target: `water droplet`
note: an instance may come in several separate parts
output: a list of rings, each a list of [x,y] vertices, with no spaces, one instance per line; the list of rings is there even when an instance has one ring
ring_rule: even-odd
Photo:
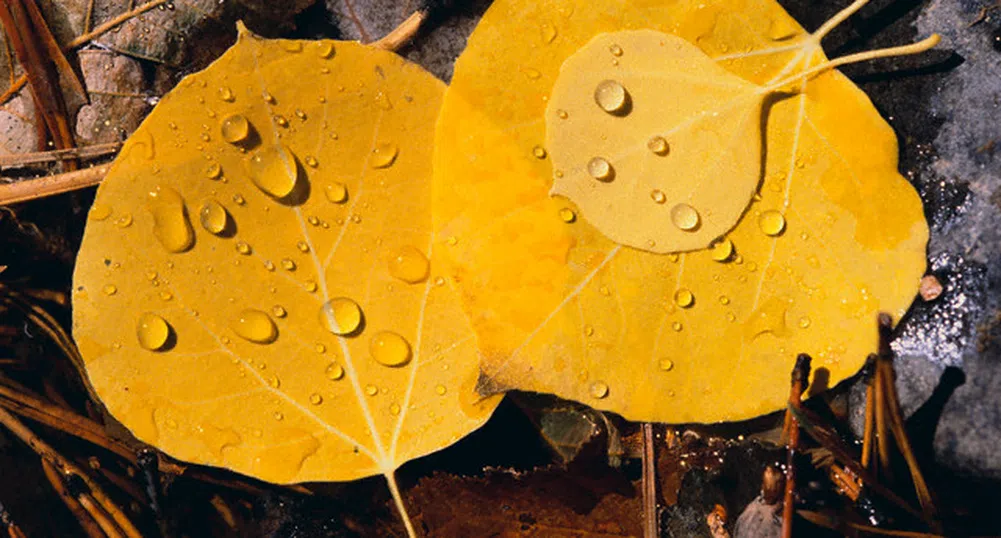
[[[661,358],[658,363],[660,370],[665,371],[669,371],[673,369],[674,364],[672,360],[667,358]]]
[[[307,292],[312,293],[316,292],[318,288],[318,286],[316,282],[312,280],[307,280],[304,284],[304,286]]]
[[[440,384],[435,387],[435,392],[440,396],[442,396],[446,394],[447,390],[445,386]]]
[[[132,225],[133,221],[133,216],[129,213],[125,213],[119,217],[115,222],[116,226],[123,228],[127,228]]]
[[[206,200],[202,205],[199,214],[200,223],[204,229],[214,234],[220,234],[226,229],[228,221],[228,214],[225,208],[220,204],[214,200]]]
[[[269,385],[273,388],[277,389],[281,387],[281,383],[280,379],[276,376],[271,376],[268,380]]]
[[[285,318],[287,314],[286,309],[280,305],[274,305],[271,310],[273,315],[278,318]]]
[[[153,216],[154,222],[153,232],[155,237],[168,252],[176,253],[183,252],[191,248],[194,243],[195,236],[189,221],[184,201],[180,194],[172,188],[164,186],[158,186],[149,193],[149,203],[148,207]]]
[[[322,404],[323,400],[322,396],[320,394],[316,393],[312,393],[309,397],[309,399],[310,403],[314,405],[318,405]]]
[[[111,296],[116,294],[118,290],[116,286],[112,284],[108,284],[103,287],[103,291],[106,295]]]
[[[592,383],[589,389],[589,392],[592,397],[598,399],[602,399],[606,397],[609,392],[609,388],[607,384],[601,381],[597,381]]]
[[[389,260],[389,273],[395,278],[411,284],[422,282],[427,279],[429,272],[429,261],[423,253],[414,247],[410,246],[403,246]]]
[[[585,325],[584,328],[584,332],[585,336],[589,336],[587,337],[593,336],[594,332],[594,328],[593,327],[589,325]]]
[[[342,366],[338,363],[332,361],[325,370],[325,374],[328,379],[336,381],[343,378],[345,372]]]
[[[392,103],[388,95],[383,92],[379,91],[375,96],[375,100],[376,104],[380,109],[390,111],[393,107]]]
[[[611,181],[614,177],[614,170],[610,163],[605,159],[601,157],[595,157],[590,159],[587,165],[588,173],[595,179],[606,182]]]
[[[672,329],[676,332],[680,332],[683,328],[682,324],[679,322],[673,322],[672,325]]]
[[[669,154],[670,147],[666,139],[663,136],[657,135],[650,138],[647,143],[648,150],[657,155],[663,156]]]
[[[446,280],[442,277],[437,277],[434,282],[435,286],[440,287],[444,286]]]
[[[218,93],[220,99],[226,102],[231,102],[235,100],[235,95],[229,87],[224,86],[219,88]]]
[[[524,74],[531,80],[536,80],[541,77],[541,73],[539,70],[532,68],[523,68]]]
[[[311,155],[307,155],[304,160],[307,165],[313,168],[317,168],[319,164],[318,160],[313,156]]]
[[[805,316],[799,319],[799,326],[804,329],[808,328],[810,326],[811,322],[810,318]]]
[[[411,348],[409,343],[403,336],[391,331],[382,331],[373,336],[370,341],[369,350],[372,357],[379,363],[385,366],[394,367],[402,366],[410,361],[412,354]]]
[[[548,44],[553,42],[557,36],[558,32],[555,26],[548,22],[543,22],[540,26],[540,33],[543,43]]]
[[[721,262],[725,262],[732,256],[734,249],[732,241],[728,239],[723,239],[714,243],[711,247],[711,257],[716,261]]]
[[[136,331],[139,342],[142,347],[148,350],[155,351],[162,349],[166,344],[170,335],[171,329],[169,325],[164,318],[156,314],[150,313],[144,313],[139,318]]]
[[[283,198],[292,192],[298,180],[299,170],[294,154],[286,147],[282,145],[270,145],[261,149],[250,158],[247,162],[248,173],[255,185],[265,193],[276,198]]]
[[[623,49],[617,44],[613,44],[609,46],[609,51],[613,56],[620,57],[623,55]]]
[[[314,347],[314,349],[318,354],[322,354],[326,352],[327,348],[326,347],[323,343],[316,343]]]
[[[691,307],[694,303],[694,297],[693,293],[689,290],[685,288],[680,288],[675,292],[674,297],[674,301],[678,306],[683,308],[687,308]]]
[[[334,44],[328,41],[321,41],[317,43],[316,48],[318,56],[323,59],[328,59],[332,57],[335,53],[335,49]]]
[[[281,411],[278,411],[274,412],[273,416],[276,421],[281,421],[284,419],[284,415]]]
[[[547,155],[547,151],[541,146],[537,145],[533,147],[532,152],[533,156],[538,159],[544,159]]]
[[[655,189],[651,191],[650,196],[653,201],[658,204],[664,204],[666,201],[666,196],[661,190]]]
[[[219,163],[213,162],[206,166],[205,170],[205,174],[207,178],[215,180],[220,178],[222,174],[222,168]]]
[[[594,92],[594,100],[599,107],[606,112],[614,114],[622,112],[628,106],[629,96],[627,90],[618,82],[611,80],[605,80],[598,84]]]
[[[248,255],[252,253],[252,249],[249,244],[243,241],[238,241],[235,246],[237,252],[243,255]]]
[[[726,296],[725,295],[721,295],[718,299],[721,305],[727,305],[730,303],[730,299]]]
[[[671,219],[673,224],[678,228],[685,231],[692,231],[696,229],[700,222],[700,216],[696,209],[686,203],[681,203],[674,206],[671,211]]]
[[[568,208],[563,208],[559,210],[559,215],[562,220],[567,223],[573,223],[576,219],[576,213],[572,210]]]
[[[378,392],[378,388],[374,385],[368,384],[370,385],[366,385],[365,390],[366,394],[370,396],[375,396]]]
[[[241,312],[236,321],[231,327],[237,335],[251,342],[265,344],[273,342],[277,338],[278,334],[277,328],[269,316],[264,312],[254,309],[246,309]]]
[[[288,271],[293,271],[296,269],[296,265],[294,261],[288,258],[285,258],[280,261],[282,268]]]
[[[274,120],[277,125],[281,127],[286,128],[290,125],[288,121],[284,116],[280,115],[275,115]]]
[[[759,217],[758,222],[759,226],[763,233],[770,236],[777,236],[783,233],[785,229],[786,223],[784,216],[780,212],[773,210],[769,210],[762,213]]]
[[[566,119],[570,116],[569,115],[567,111],[562,109],[557,111],[557,116],[561,119]]]
[[[340,204],[345,202],[348,197],[347,187],[343,183],[335,182],[324,187],[324,193],[327,200],[332,203]]]
[[[392,403],[389,408],[390,413],[395,416],[399,415],[401,411],[400,405],[396,403]]]
[[[237,114],[227,117],[222,121],[220,130],[224,140],[232,144],[238,144],[245,141],[248,137],[250,133],[250,124],[246,117]]]
[[[352,333],[360,326],[362,319],[362,312],[358,304],[352,299],[345,297],[338,297],[325,302],[321,308],[319,314],[321,325],[331,332],[338,335],[346,335]]]
[[[107,219],[111,215],[112,211],[111,207],[98,203],[92,205],[88,215],[89,220],[98,221],[102,221]]]
[[[234,203],[238,205],[242,206],[246,204],[246,200],[245,199],[241,194],[237,193],[238,194],[234,194],[232,198]]]
[[[271,272],[275,271],[276,267],[274,263],[270,260],[265,260],[264,263],[265,268],[270,272]]]
[[[269,92],[265,90],[265,91],[262,92],[262,97],[266,103],[273,105],[277,102],[275,97]]]
[[[373,149],[370,158],[370,167],[377,169],[388,168],[394,163],[398,155],[398,148],[395,143],[388,142],[384,142],[376,145]]]
[[[173,296],[171,292],[167,291],[161,291],[159,294],[160,298],[164,301],[168,301],[172,300]]]

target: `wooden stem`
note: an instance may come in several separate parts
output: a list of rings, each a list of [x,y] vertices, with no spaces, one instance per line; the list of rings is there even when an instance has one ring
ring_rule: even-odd
[[[795,462],[799,441],[799,427],[798,422],[792,412],[787,410],[787,421],[789,425],[788,436],[785,489],[782,519],[782,538],[791,538],[793,534],[793,521],[795,497]],[[800,354],[797,358],[791,377],[790,395],[788,403],[791,408],[798,409],[802,407],[801,400],[807,386],[811,367],[811,357],[806,354]]]
[[[657,482],[656,453],[653,426],[650,422],[642,424],[643,438],[642,473],[643,507],[643,520],[644,538],[656,538],[660,535],[657,502]]]

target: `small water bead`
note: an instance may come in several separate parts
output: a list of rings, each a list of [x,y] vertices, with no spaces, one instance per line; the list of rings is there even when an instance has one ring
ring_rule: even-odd
[[[365,393],[370,396],[374,396],[379,393],[378,392],[378,388],[374,385],[368,384],[370,385],[366,385],[365,389]]]
[[[205,171],[206,177],[213,180],[218,179],[222,176],[222,168],[219,163],[213,162],[206,166]]]
[[[271,376],[268,380],[268,384],[273,388],[277,389],[281,387],[281,383],[280,379],[276,376]]]
[[[132,225],[133,221],[133,216],[129,213],[125,213],[118,218],[115,222],[116,226],[123,228],[127,228]]]
[[[562,220],[567,223],[573,223],[576,219],[576,215],[574,211],[568,208],[563,208],[559,210],[559,215]]]
[[[247,161],[247,168],[248,174],[256,186],[266,194],[276,198],[282,198],[288,195],[294,190],[299,178],[299,167],[295,157],[291,150],[284,145],[276,144],[263,147]]]
[[[275,115],[274,120],[277,125],[281,127],[286,128],[290,125],[288,121],[284,116],[280,115]]]
[[[227,227],[229,217],[225,208],[220,204],[214,200],[205,200],[199,211],[199,219],[203,228],[213,234],[221,234]]]
[[[680,332],[683,328],[682,324],[679,322],[673,322],[672,325],[672,329],[676,332]]]
[[[235,99],[235,95],[229,87],[224,86],[219,88],[218,93],[220,99],[226,102],[233,102]]]
[[[648,150],[657,155],[664,156],[669,153],[670,147],[667,141],[663,136],[655,135],[648,140],[647,145]]]
[[[537,145],[533,147],[532,152],[533,156],[538,159],[545,159],[547,155],[547,151],[541,146]]]
[[[172,300],[173,296],[172,292],[166,291],[161,291],[159,294],[160,298],[164,301],[168,301]]]
[[[629,98],[627,90],[619,83],[613,80],[605,80],[598,84],[594,92],[594,100],[599,107],[606,112],[613,114],[621,112],[627,107]]]
[[[226,117],[222,122],[220,129],[223,139],[230,144],[238,144],[247,140],[250,133],[250,124],[246,117],[237,114]]]
[[[675,292],[674,296],[674,300],[677,305],[682,308],[687,308],[691,307],[694,303],[695,299],[693,293],[689,290],[685,288],[680,288]]]
[[[243,241],[240,241],[236,243],[235,247],[238,253],[242,255],[249,255],[252,253],[252,249],[249,244]]]
[[[658,204],[664,204],[666,201],[666,195],[661,191],[657,189],[651,190],[650,196],[653,201]]]
[[[773,210],[769,210],[764,212],[759,216],[758,221],[759,226],[762,232],[770,236],[777,236],[783,233],[786,226],[786,222],[784,217],[780,212]]]
[[[318,287],[317,283],[315,281],[311,280],[307,280],[304,285],[305,288],[307,292],[311,293],[315,293],[317,291]]]
[[[282,268],[288,271],[293,271],[296,269],[296,265],[294,261],[288,258],[285,258],[280,261]]]
[[[280,305],[276,305],[272,307],[271,311],[274,316],[278,318],[285,318],[287,314],[287,310]]]
[[[445,386],[443,385],[438,385],[435,387],[435,391],[439,396],[443,396],[446,394],[447,390]]]
[[[714,243],[711,247],[711,257],[718,262],[724,262],[731,258],[734,251],[734,247],[732,241],[728,239],[723,239]]]
[[[609,388],[607,384],[600,381],[596,381],[590,385],[589,390],[590,395],[594,398],[598,399],[602,399],[607,396],[609,392]]]
[[[284,414],[281,412],[278,411],[274,412],[273,416],[276,421],[280,421],[284,420]]]
[[[409,362],[412,356],[412,351],[409,342],[402,336],[397,333],[390,331],[382,331],[373,336],[369,344],[369,350],[372,357],[377,362],[385,366],[392,367],[396,367],[404,365]]]
[[[389,258],[388,267],[390,275],[399,280],[412,284],[422,282],[428,278],[430,266],[429,261],[425,255],[419,250],[411,246],[404,246],[399,249]]]
[[[111,207],[98,203],[92,204],[92,206],[88,214],[88,219],[95,221],[102,221],[107,219],[111,215],[112,211]]]
[[[103,291],[106,295],[111,296],[116,294],[118,290],[116,286],[112,284],[108,284],[103,287]]]
[[[336,297],[324,303],[320,309],[319,313],[319,317],[321,325],[332,333],[339,335],[346,335],[351,333],[358,329],[361,324],[362,318],[362,311],[358,304],[352,299],[345,297]]]
[[[811,322],[810,318],[805,316],[799,319],[799,326],[804,329],[808,328],[810,326]]]
[[[726,296],[725,295],[721,295],[718,299],[721,305],[727,305],[730,303],[730,299]]]
[[[389,168],[395,161],[398,155],[399,150],[396,144],[389,142],[383,142],[377,144],[373,149],[370,158],[370,167],[377,169]]]
[[[309,399],[310,403],[314,405],[318,405],[322,404],[323,400],[322,396],[320,394],[316,393],[312,393],[309,397]]]
[[[149,193],[149,209],[153,216],[154,222],[153,231],[155,236],[160,243],[168,252],[177,253],[186,251],[193,246],[195,238],[183,199],[179,193],[171,187],[159,186]]]
[[[736,316],[732,312],[728,312],[726,315],[727,320],[730,322],[735,322],[736,320]]]
[[[270,260],[265,260],[264,263],[265,268],[270,272],[271,272],[275,271],[276,267],[274,263]]]
[[[391,414],[395,416],[400,414],[401,410],[401,409],[399,405],[400,404],[394,403],[390,405],[389,410]]]
[[[307,222],[311,225],[314,226],[318,226],[320,223],[318,217],[312,215],[307,218]]]
[[[663,371],[669,371],[673,369],[674,365],[673,361],[667,358],[663,358],[659,360],[658,365],[659,369]]]
[[[314,350],[319,354],[323,354],[325,353],[327,349],[325,344],[321,343],[316,343],[314,347]]]
[[[445,284],[445,279],[442,277],[437,277],[434,282],[435,286],[440,287],[444,286]]]
[[[232,198],[234,203],[238,205],[242,206],[246,204],[246,200],[245,199],[241,194],[237,193],[238,194],[234,194]]]
[[[336,381],[342,379],[345,373],[344,368],[338,363],[334,362],[329,364],[325,370],[325,374],[328,379]]]
[[[562,109],[557,111],[557,116],[561,119],[566,119],[570,116],[569,115],[567,111]]]
[[[164,318],[156,314],[146,312],[141,315],[138,320],[136,331],[139,344],[144,348],[151,351],[156,351],[162,349],[166,344],[170,336],[171,328]]]
[[[313,168],[317,168],[319,164],[318,160],[314,157],[310,155],[307,155],[304,160],[307,165]]]
[[[335,49],[334,44],[328,41],[321,41],[316,44],[317,55],[322,59],[328,59],[332,57],[335,53]]]
[[[278,335],[278,331],[276,325],[266,313],[255,309],[245,309],[239,315],[231,327],[236,334],[242,338],[251,342],[262,344],[267,344],[275,341]]]
[[[344,203],[348,197],[348,191],[346,185],[338,181],[324,187],[324,195],[329,202],[339,204]]]
[[[611,181],[614,177],[614,169],[608,161],[602,157],[595,157],[590,159],[587,165],[588,174],[595,179],[606,182]]]
[[[262,97],[266,103],[273,105],[277,103],[277,101],[275,97],[269,92],[265,90],[265,91],[262,92]]]
[[[671,219],[673,224],[678,228],[684,231],[692,231],[696,229],[700,222],[700,216],[696,209],[686,203],[681,203],[674,206],[671,210]]]
[[[299,250],[304,253],[310,252],[310,248],[308,244],[304,241],[298,241],[296,245],[298,249]]]
[[[617,44],[613,44],[609,46],[609,51],[613,56],[620,57],[623,55],[623,49]]]

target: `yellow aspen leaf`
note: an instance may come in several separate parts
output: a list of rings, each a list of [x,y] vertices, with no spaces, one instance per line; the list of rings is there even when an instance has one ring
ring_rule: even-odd
[[[445,86],[429,74],[389,52],[350,42],[265,41],[242,30],[236,44],[205,71],[187,77],[161,102],[126,145],[97,193],[74,276],[74,330],[92,383],[108,409],[140,439],[186,461],[223,467],[272,482],[341,481],[382,474],[392,481],[392,473],[404,462],[447,446],[485,423],[499,401],[475,393],[478,359],[473,334],[452,287],[434,285],[444,272],[431,245],[431,136]]]
[[[486,393],[514,388],[552,393],[641,421],[702,422],[744,419],[781,408],[788,396],[788,371],[797,353],[808,352],[831,386],[855,373],[876,345],[875,315],[883,310],[898,319],[909,307],[924,269],[928,230],[917,193],[897,171],[897,138],[863,93],[829,64],[819,42],[835,25],[866,3],[860,0],[809,35],[773,0],[638,2],[497,0],[485,15],[458,62],[435,133],[435,230],[478,336],[483,357],[480,390]],[[713,156],[680,151],[692,136],[618,126],[654,126],[672,103],[648,103],[652,98],[693,102],[711,112],[726,95],[682,82],[664,54],[652,52],[661,39],[676,46],[678,37],[698,47],[710,60],[745,82],[739,83],[680,45],[694,67],[687,76],[729,82],[738,88],[782,89],[766,101],[762,122],[752,134],[724,121],[718,148],[732,148],[728,135],[752,147],[761,142],[755,192],[747,199],[747,178],[737,173],[691,178],[691,162],[674,165],[689,172],[664,178],[709,201],[705,208],[655,185],[639,164],[623,163],[607,183],[588,170],[591,157],[612,155],[616,148],[650,152],[648,160],[682,157],[712,166]],[[632,109],[610,115],[601,104],[598,85],[615,80],[630,93]],[[686,245],[649,226],[674,226],[675,220],[688,227],[693,220],[721,229]],[[633,195],[616,210],[601,206],[598,194],[621,180],[624,185],[606,205]],[[544,43],[531,40],[524,27],[552,25],[557,37]],[[925,50],[935,38],[916,45],[835,62]],[[729,195],[743,200],[744,208],[712,206]],[[576,125],[577,134],[561,130],[577,114],[592,118]],[[648,214],[662,208],[659,225]],[[617,88],[601,88],[614,101]],[[660,254],[656,248],[688,252]]]

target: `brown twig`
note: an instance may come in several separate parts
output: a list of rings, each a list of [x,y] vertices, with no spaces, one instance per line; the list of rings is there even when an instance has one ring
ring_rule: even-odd
[[[48,480],[59,497],[74,516],[82,527],[85,534],[90,538],[106,538],[105,534],[97,523],[92,517],[80,504],[74,495],[70,494],[62,477],[58,470],[49,462],[42,457],[42,469]]]
[[[657,485],[655,443],[652,423],[645,423],[642,425],[643,437],[642,473],[643,507],[643,526],[645,538],[657,538],[659,534],[659,523],[657,505]]]
[[[16,524],[11,516],[4,506],[0,503],[0,525],[6,532],[8,538],[25,538],[25,534],[21,531],[20,527]]]
[[[6,155],[0,156],[0,167],[20,166],[58,161],[70,157],[84,159],[92,159],[114,154],[121,148],[122,144],[118,142],[113,142],[81,147],[47,151]]]
[[[876,354],[870,354],[863,369],[866,386],[866,399],[861,462],[862,467],[876,475],[875,471],[871,467],[873,464],[872,456],[873,448],[873,440],[875,428],[875,368]]]
[[[0,205],[5,205],[32,200],[94,186],[100,183],[110,170],[110,164],[105,164],[70,172],[33,179],[4,184],[0,184]]]
[[[789,427],[787,434],[788,441],[787,448],[786,477],[782,521],[782,538],[791,538],[793,530],[793,520],[795,493],[795,461],[799,444],[799,426],[796,418],[791,411],[786,410],[787,423]],[[788,404],[790,409],[801,409],[801,400],[808,384],[811,367],[811,357],[806,354],[801,354],[796,357],[796,362],[791,375],[791,384]]]
[[[427,17],[427,12],[423,11],[416,11],[389,33],[372,44],[373,47],[379,48],[392,51],[397,51],[414,37],[422,24]]]

